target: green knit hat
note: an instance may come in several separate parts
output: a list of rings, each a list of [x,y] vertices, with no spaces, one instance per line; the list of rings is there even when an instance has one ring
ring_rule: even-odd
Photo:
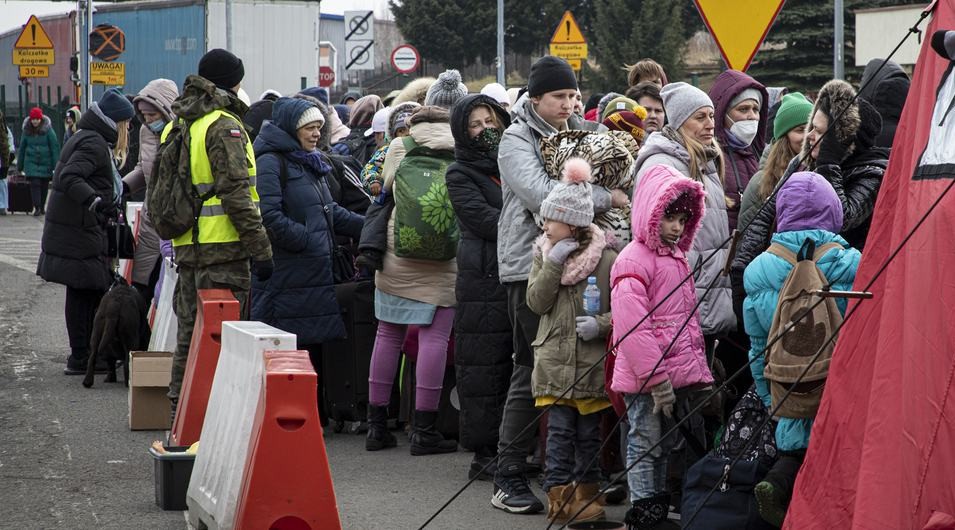
[[[792,92],[783,96],[781,103],[777,111],[773,128],[773,141],[777,140],[794,128],[809,123],[809,115],[814,105],[800,92]]]
[[[639,106],[633,99],[623,96],[619,96],[609,101],[600,117],[601,122],[614,113],[618,112],[627,111],[634,112],[634,109]]]

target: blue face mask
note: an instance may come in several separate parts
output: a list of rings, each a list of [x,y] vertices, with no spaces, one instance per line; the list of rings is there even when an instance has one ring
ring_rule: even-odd
[[[162,132],[167,123],[165,120],[160,119],[150,123],[146,125],[152,132],[158,134]]]

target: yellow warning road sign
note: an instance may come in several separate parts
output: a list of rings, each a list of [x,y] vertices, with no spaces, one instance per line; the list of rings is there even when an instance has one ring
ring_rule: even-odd
[[[582,60],[586,59],[588,55],[588,47],[585,38],[571,12],[568,9],[563,15],[552,37],[549,47],[550,54],[567,60],[575,70],[580,70]]]
[[[20,66],[34,66],[54,64],[55,57],[53,43],[35,15],[31,15],[27,23],[23,28],[14,44],[13,55],[13,64]]]
[[[90,65],[90,82],[93,84],[100,84],[117,86],[121,86],[125,84],[125,64],[113,62],[92,62]]]
[[[14,48],[23,48],[27,49],[34,48],[47,48],[51,49],[54,47],[51,39],[35,15],[31,15],[14,44]]]
[[[761,44],[764,40],[783,5],[785,0],[737,0],[730,2],[723,0],[694,0],[703,20],[717,44],[724,59],[729,68],[744,71],[748,68]]]
[[[19,79],[32,78],[45,78],[49,77],[49,67],[45,65],[40,66],[19,66]]]
[[[557,44],[561,43],[568,44],[587,43],[571,11],[567,10],[564,13],[554,33],[550,42],[552,44]]]

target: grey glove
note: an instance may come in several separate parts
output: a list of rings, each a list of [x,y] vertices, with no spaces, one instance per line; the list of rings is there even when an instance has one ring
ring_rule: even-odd
[[[669,418],[673,416],[673,411],[676,401],[676,397],[671,382],[667,380],[652,387],[651,392],[654,403],[653,414],[663,413],[665,417]]]
[[[558,241],[556,244],[554,244],[547,256],[549,260],[559,265],[563,264],[571,253],[578,248],[578,244],[576,240],[569,238]]]
[[[599,332],[598,324],[596,318],[592,316],[578,316],[575,318],[576,324],[576,331],[581,340],[589,341],[597,337]]]

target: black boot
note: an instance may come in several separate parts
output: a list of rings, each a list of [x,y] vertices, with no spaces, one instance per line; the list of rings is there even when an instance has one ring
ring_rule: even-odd
[[[468,474],[468,478],[477,480],[492,481],[497,469],[496,452],[496,446],[494,447],[480,447],[475,451],[474,456],[470,464],[470,468]]]
[[[665,493],[634,501],[631,508],[626,513],[625,520],[628,530],[652,530],[679,529],[678,525],[668,521],[670,495]]]
[[[453,452],[457,450],[457,442],[454,440],[445,440],[441,434],[436,430],[435,425],[438,413],[435,411],[426,411],[416,410],[414,413],[414,423],[411,437],[410,454],[416,456],[423,455],[447,453]]]
[[[394,435],[390,433],[387,427],[388,411],[388,407],[369,404],[367,417],[368,419],[368,428],[366,442],[366,451],[375,451],[388,448],[396,447],[397,441]]]

